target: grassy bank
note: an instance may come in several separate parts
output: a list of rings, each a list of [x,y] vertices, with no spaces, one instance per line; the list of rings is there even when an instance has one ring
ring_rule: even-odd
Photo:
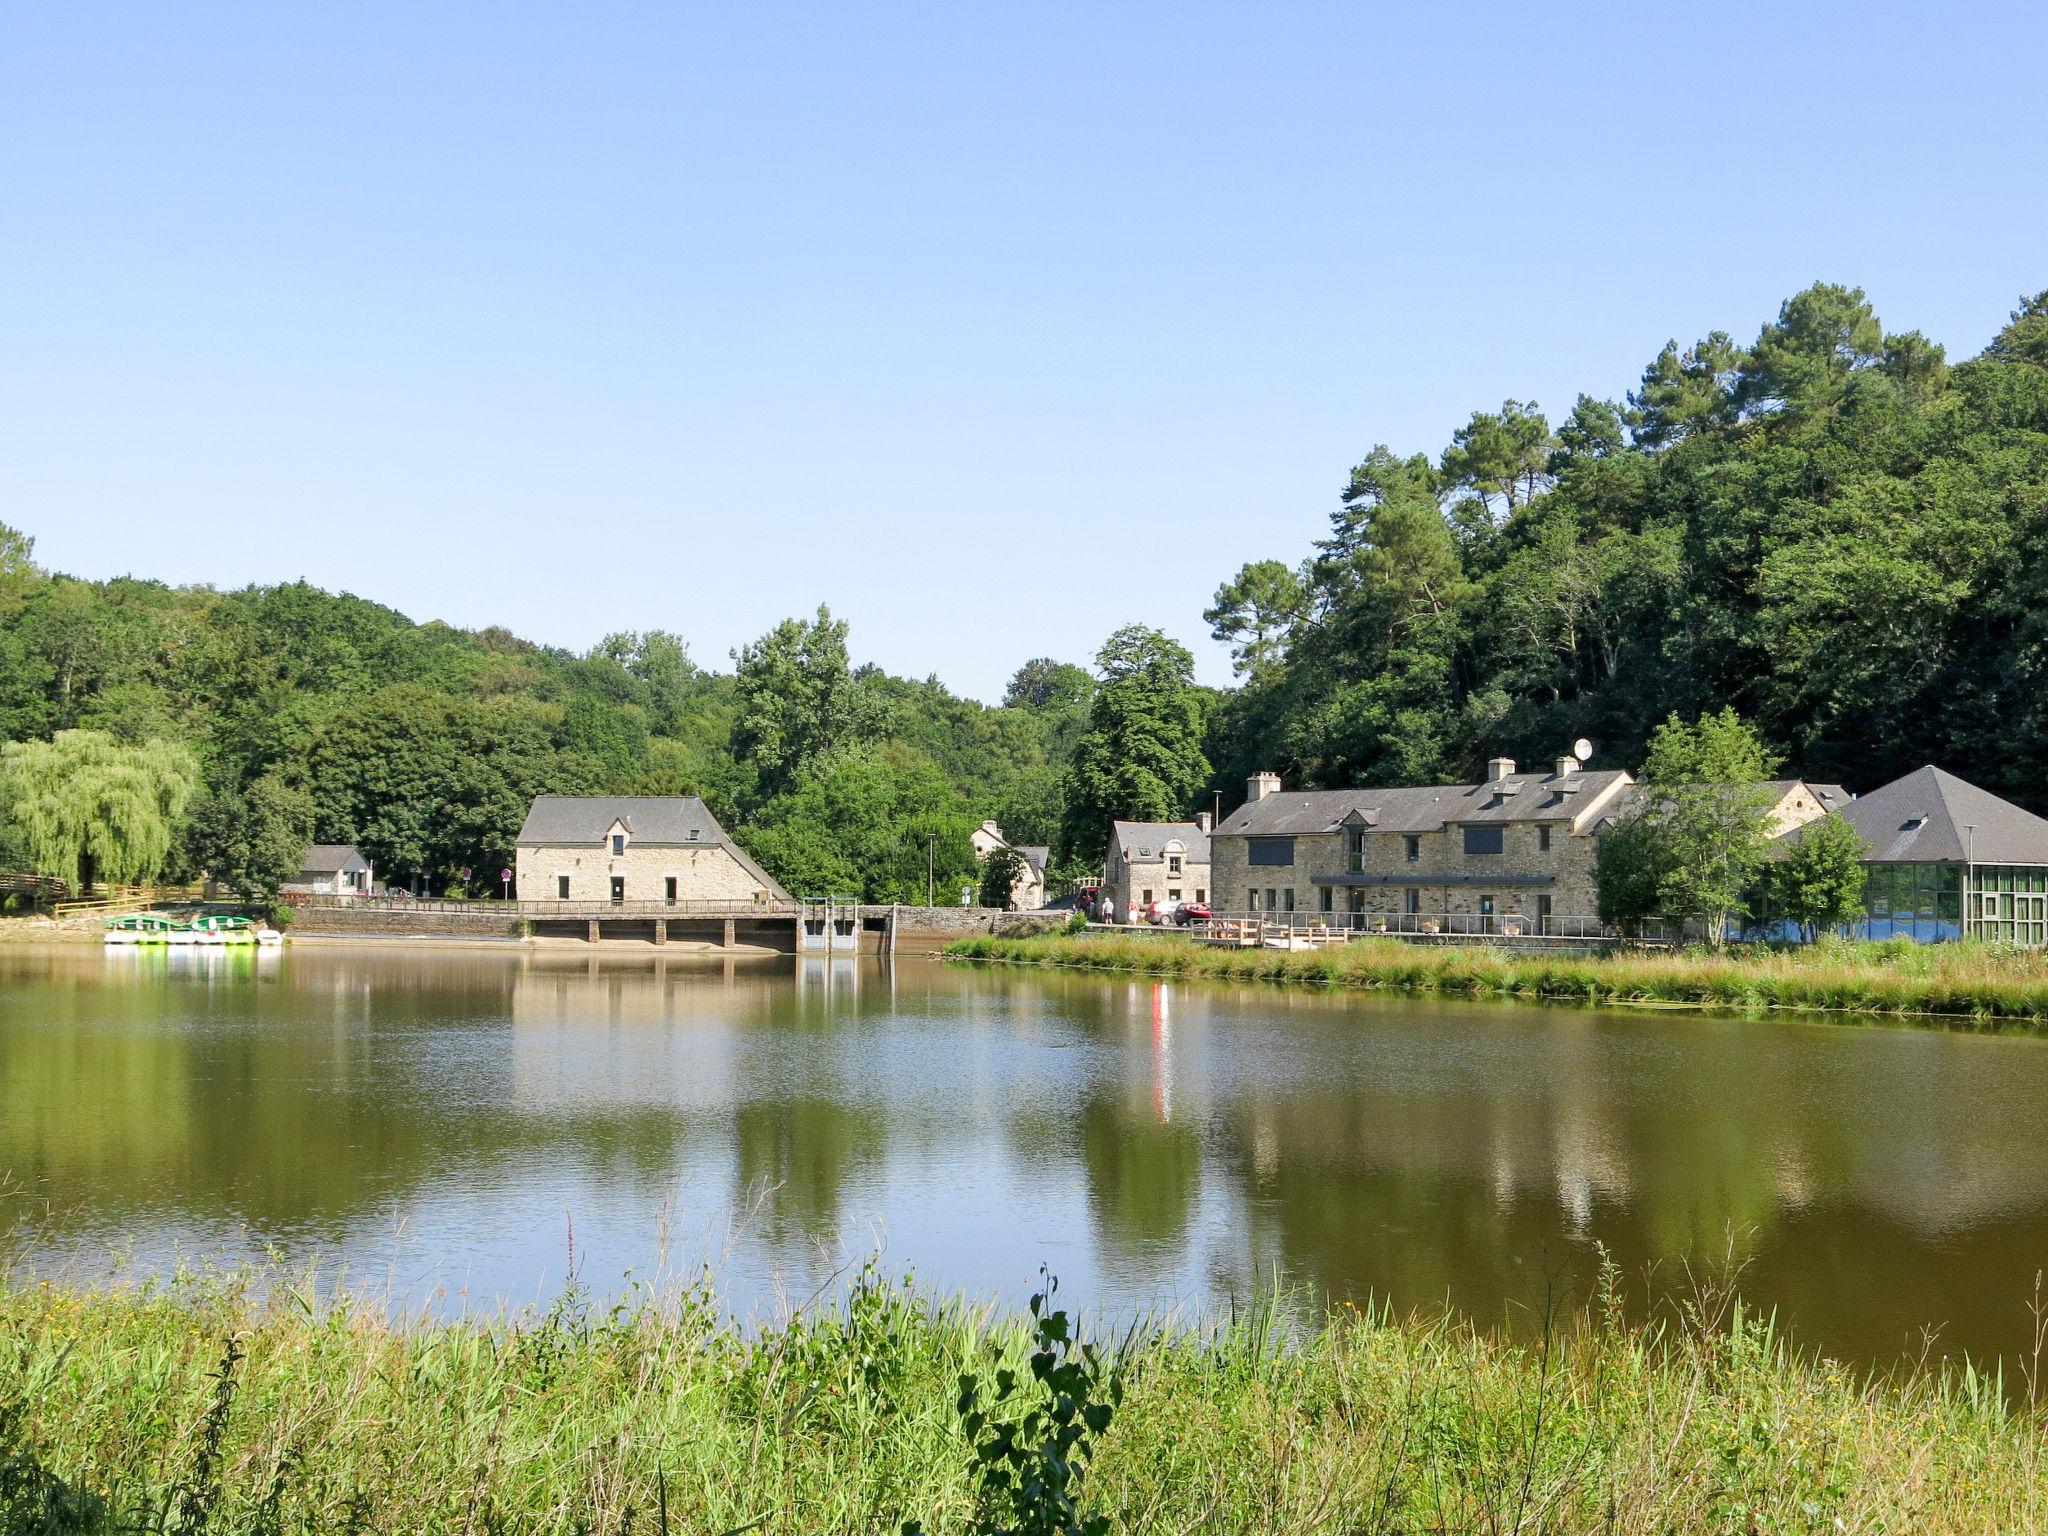
[[[1011,1423],[1036,1392],[1025,1358],[1041,1342],[1075,1397],[1075,1423],[1113,1407],[1077,1496],[1112,1531],[1820,1531],[2007,1532],[2048,1527],[2041,1417],[1978,1377],[1920,1370],[1875,1382],[1785,1349],[1766,1327],[1712,1296],[1662,1326],[1628,1325],[1610,1300],[1518,1342],[1456,1325],[1347,1313],[1314,1333],[1290,1333],[1262,1314],[1222,1328],[1129,1335],[1089,1374],[1049,1327],[870,1280],[833,1305],[766,1332],[735,1331],[701,1289],[596,1310],[567,1301],[542,1317],[407,1327],[273,1286],[266,1302],[234,1283],[111,1294],[0,1284],[0,1521],[8,1531],[353,1532],[883,1532],[913,1520],[934,1533],[1011,1521],[984,1469],[1002,1457],[987,1425],[978,1459],[957,1402],[963,1375],[987,1387],[1006,1366],[1024,1382],[993,1418]]]
[[[1646,1003],[1740,1009],[1777,1008],[1994,1021],[2048,1022],[2048,962],[2037,954],[1972,943],[1922,946],[1903,941],[1863,944],[1830,942],[1788,949],[1738,948],[1717,955],[1702,951],[1636,952],[1581,957],[1520,952],[1489,946],[1424,946],[1371,937],[1319,952],[1218,948],[1167,938],[1065,935],[1045,938],[962,940],[944,950],[948,958],[1185,978],[1305,983],[1362,989],[1604,1004]]]

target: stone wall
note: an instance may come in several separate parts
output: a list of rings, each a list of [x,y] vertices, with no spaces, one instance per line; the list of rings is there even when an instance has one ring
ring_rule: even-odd
[[[482,939],[515,939],[522,936],[521,922],[516,916],[479,912],[446,912],[427,907],[383,907],[323,904],[300,907],[288,935],[374,937],[386,938],[423,937]]]
[[[885,922],[895,914],[898,950],[934,950],[956,939],[986,935],[1021,936],[1052,931],[1064,925],[1067,913],[1031,913],[979,907],[924,907],[875,905],[859,908],[864,925],[871,921]],[[875,941],[876,935],[863,934],[864,945]],[[886,944],[886,934],[879,939]]]
[[[767,901],[771,895],[724,845],[688,846],[647,846],[629,842],[623,855],[612,857],[607,846],[521,847],[516,852],[517,893],[523,901],[558,900],[560,874],[570,877],[569,901],[610,902],[612,876],[624,876],[626,902],[666,900],[666,878],[677,879],[677,901]]]

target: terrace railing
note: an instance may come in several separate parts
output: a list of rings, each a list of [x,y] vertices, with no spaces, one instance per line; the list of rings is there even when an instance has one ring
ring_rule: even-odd
[[[1568,942],[1637,942],[1665,945],[1677,940],[1676,930],[1657,922],[1633,926],[1627,932],[1592,915],[1503,913],[1351,913],[1311,911],[1218,911],[1207,922],[1189,925],[1190,933],[1219,942],[1261,943],[1299,940],[1310,943],[1339,943],[1358,938],[1389,936],[1448,942],[1502,939]]]

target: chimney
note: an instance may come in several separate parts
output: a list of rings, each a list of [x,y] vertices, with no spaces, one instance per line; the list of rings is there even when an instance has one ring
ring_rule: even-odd
[[[1282,785],[1279,775],[1269,772],[1261,772],[1250,777],[1247,786],[1247,797],[1249,802],[1257,802],[1270,795],[1280,793]]]
[[[1195,824],[1200,832],[1205,835],[1211,834],[1212,828],[1212,814],[1207,811],[1202,811],[1195,814]]]
[[[1488,761],[1488,782],[1497,783],[1512,776],[1516,770],[1515,760],[1503,757],[1496,757]]]
[[[1570,755],[1559,756],[1556,762],[1556,777],[1561,779],[1569,777],[1580,769],[1581,765],[1577,759]]]

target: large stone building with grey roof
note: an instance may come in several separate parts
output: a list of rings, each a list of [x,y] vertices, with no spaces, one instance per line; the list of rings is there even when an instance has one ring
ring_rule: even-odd
[[[516,841],[515,864],[518,894],[523,900],[621,904],[638,903],[778,906],[791,904],[792,897],[732,840],[698,797],[544,796],[535,798]]]
[[[1215,829],[1213,875],[1219,907],[1346,927],[1495,932],[1545,932],[1558,918],[1589,925],[1597,911],[1594,848],[1598,833],[1621,815],[1638,789],[1627,771],[1590,769],[1566,755],[1547,771],[1519,771],[1513,759],[1496,758],[1480,784],[1287,792],[1272,773],[1250,779],[1247,800]],[[1778,837],[1850,800],[1839,787],[1788,780],[1770,782],[1772,833]]]

